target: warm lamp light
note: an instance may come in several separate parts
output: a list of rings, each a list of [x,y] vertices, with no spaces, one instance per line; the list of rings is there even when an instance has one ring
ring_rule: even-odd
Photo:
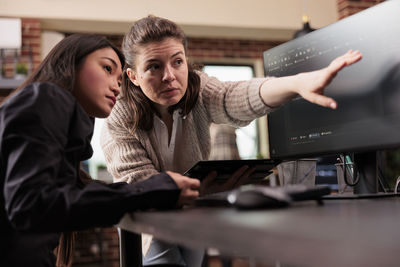
[[[316,29],[311,28],[309,22],[309,17],[307,15],[303,15],[302,19],[303,23],[303,28],[295,32],[293,39],[300,37],[315,30]]]

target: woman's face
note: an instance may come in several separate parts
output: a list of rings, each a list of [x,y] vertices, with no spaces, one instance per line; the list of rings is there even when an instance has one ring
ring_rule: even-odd
[[[112,48],[108,47],[94,51],[86,57],[77,71],[76,80],[73,94],[79,103],[90,116],[102,118],[106,117],[110,114],[112,109],[116,102],[116,98],[120,91],[122,70],[121,63],[117,54]]]
[[[153,42],[139,47],[136,59],[136,65],[134,70],[129,68],[127,73],[132,83],[140,88],[143,92],[155,105],[160,112],[164,111],[169,107],[178,103],[186,93],[188,82],[188,67],[184,48],[182,44],[179,40],[172,38],[167,38],[160,42]]]

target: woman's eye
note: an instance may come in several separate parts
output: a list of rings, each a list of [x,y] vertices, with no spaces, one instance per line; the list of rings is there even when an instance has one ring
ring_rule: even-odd
[[[155,64],[151,65],[149,65],[148,68],[148,70],[155,70],[159,69],[159,65]]]
[[[177,59],[175,62],[176,65],[180,65],[183,64],[183,60],[181,59]]]
[[[112,71],[112,67],[107,65],[105,67],[104,65],[104,69],[108,72],[111,73]]]

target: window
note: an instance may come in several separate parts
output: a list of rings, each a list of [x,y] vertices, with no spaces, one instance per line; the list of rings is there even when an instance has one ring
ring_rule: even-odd
[[[244,65],[224,65],[204,64],[203,71],[209,75],[217,78],[222,81],[233,81],[248,80],[254,77],[254,72],[252,66]],[[236,133],[237,137],[236,141],[238,148],[240,157],[243,159],[256,158],[258,150],[257,147],[257,130],[256,121],[252,121],[248,126],[236,129]]]

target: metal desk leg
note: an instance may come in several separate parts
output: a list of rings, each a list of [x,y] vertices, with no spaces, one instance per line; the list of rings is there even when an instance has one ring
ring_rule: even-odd
[[[118,228],[119,236],[120,258],[120,267],[142,267],[142,256],[141,235],[137,234],[127,231]]]

